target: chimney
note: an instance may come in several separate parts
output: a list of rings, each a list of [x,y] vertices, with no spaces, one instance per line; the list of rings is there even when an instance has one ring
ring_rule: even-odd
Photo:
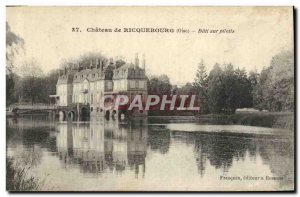
[[[145,54],[143,54],[143,58],[142,65],[145,72],[146,61],[145,58]]]
[[[139,65],[138,52],[137,54],[136,52],[135,57],[135,68],[138,68],[139,66]]]
[[[96,59],[96,69],[99,69],[99,59]]]
[[[93,67],[93,60],[91,60],[90,67],[91,70]]]
[[[77,71],[78,71],[78,64],[74,64],[72,68],[72,70]]]
[[[103,60],[99,59],[99,69],[103,70]]]
[[[78,72],[82,70],[82,66],[81,68],[79,61],[78,63]]]

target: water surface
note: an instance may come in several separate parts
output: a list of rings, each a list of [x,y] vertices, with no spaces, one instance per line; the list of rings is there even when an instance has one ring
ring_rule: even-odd
[[[16,158],[23,165],[30,165],[32,175],[46,179],[41,190],[78,191],[88,190],[95,191],[136,190],[190,190],[194,191],[255,190],[288,190],[293,189],[294,177],[294,163],[293,132],[276,129],[235,125],[226,126],[214,125],[202,125],[195,123],[156,123],[147,119],[138,119],[131,121],[106,120],[102,118],[93,118],[87,122],[56,121],[47,116],[25,116],[14,119],[7,119],[7,156]],[[270,177],[277,180],[266,180],[266,177]]]

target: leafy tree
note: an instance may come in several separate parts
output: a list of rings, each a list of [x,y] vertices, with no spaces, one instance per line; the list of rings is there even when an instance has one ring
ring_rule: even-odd
[[[15,55],[19,53],[20,48],[23,49],[24,45],[24,40],[13,32],[12,31],[7,21],[6,24],[6,62],[6,66],[7,74],[13,73],[12,72],[12,70],[14,66],[13,60],[15,56]]]
[[[22,81],[22,96],[24,100],[29,101],[33,104],[33,103],[37,102],[44,89],[44,84],[42,81],[43,72],[37,62],[33,60],[29,61],[25,61],[20,69],[21,73]]]
[[[192,83],[188,83],[190,82],[187,83],[183,86],[177,90],[178,94],[181,95],[190,95],[194,94],[195,90],[195,88]]]
[[[171,93],[172,86],[170,82],[169,77],[166,75],[161,75],[158,77],[153,77],[149,80],[148,85],[148,90],[149,94],[164,95],[170,95]]]
[[[17,101],[15,86],[19,77],[14,73],[13,74],[14,63],[14,59],[15,55],[19,53],[20,48],[23,49],[24,44],[24,40],[13,32],[12,31],[7,21],[6,24],[6,105],[9,105]]]
[[[259,109],[266,109],[272,111],[294,111],[294,60],[293,53],[289,51],[283,51],[273,57],[270,64],[268,68],[262,70],[259,78],[259,82],[256,87],[254,93],[255,107]]]
[[[239,69],[241,68],[234,69],[233,64],[224,65],[224,69],[221,68],[219,64],[215,64],[214,68],[211,71],[207,79],[207,85],[202,87],[207,89],[207,99],[208,109],[210,113],[235,113],[236,108],[251,107],[253,103],[252,92],[252,86],[251,82],[246,73],[245,69]]]

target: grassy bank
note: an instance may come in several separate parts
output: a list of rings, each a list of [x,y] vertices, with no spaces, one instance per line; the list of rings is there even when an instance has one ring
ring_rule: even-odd
[[[262,112],[258,112],[256,113],[238,113],[231,115],[217,115],[215,114],[201,115],[198,117],[198,121],[202,123],[219,124],[236,124],[240,125],[259,126],[264,127],[277,128],[293,130],[294,128],[294,114],[292,113],[282,113]]]
[[[294,128],[294,114],[292,113],[244,113],[246,114],[241,113],[239,114],[235,114],[228,117],[228,122],[234,124],[238,124],[256,126],[279,128],[293,130]]]
[[[6,165],[6,190],[11,191],[38,191],[44,182],[40,180],[41,179],[29,175],[29,173],[30,167],[22,167],[17,164],[12,158],[7,158]]]

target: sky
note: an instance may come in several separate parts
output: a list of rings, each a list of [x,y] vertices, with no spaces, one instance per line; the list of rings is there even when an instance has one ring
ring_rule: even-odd
[[[167,74],[173,84],[183,85],[187,82],[193,82],[199,62],[203,59],[208,71],[212,69],[213,65],[217,62],[221,64],[226,63],[231,63],[236,67],[244,68],[248,71],[261,69],[270,65],[271,58],[282,50],[293,50],[293,7],[287,7],[8,7],[6,11],[7,19],[12,31],[24,39],[25,43],[25,53],[16,56],[17,68],[26,60],[36,60],[41,66],[44,73],[59,67],[60,63],[65,59],[75,59],[84,53],[93,52],[99,52],[108,57],[122,56],[128,62],[134,62],[135,53],[139,53],[139,58],[145,53],[146,61],[146,74],[151,75]],[[188,29],[190,33],[126,33],[120,32],[96,33],[86,32],[87,28],[97,28],[158,28]],[[198,29],[220,30],[225,29],[234,31],[234,33],[198,33]],[[79,27],[82,32],[72,32],[72,27]]]

